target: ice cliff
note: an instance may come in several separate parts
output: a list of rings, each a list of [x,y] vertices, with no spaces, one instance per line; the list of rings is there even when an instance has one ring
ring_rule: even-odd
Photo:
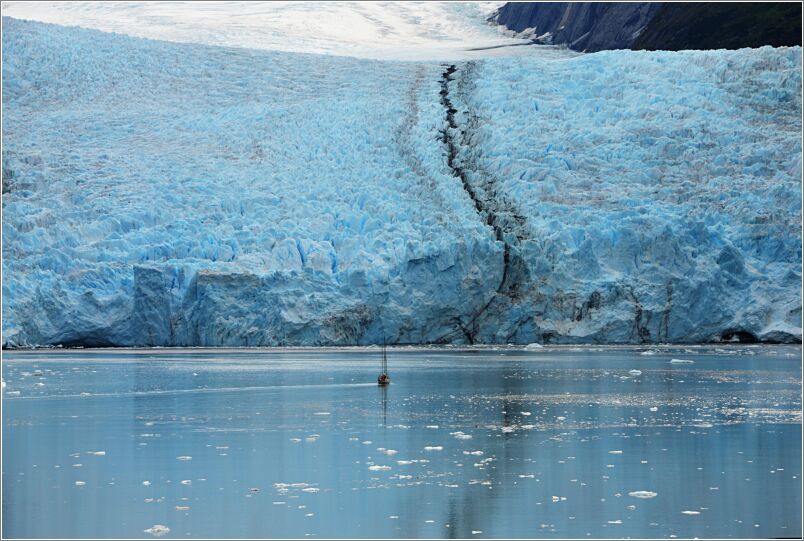
[[[161,42],[5,18],[3,37],[3,344],[8,347],[30,345],[178,345],[230,346],[395,343],[690,342],[737,339],[801,340],[801,48],[668,53],[616,51],[585,55],[558,52],[450,63],[380,61]]]

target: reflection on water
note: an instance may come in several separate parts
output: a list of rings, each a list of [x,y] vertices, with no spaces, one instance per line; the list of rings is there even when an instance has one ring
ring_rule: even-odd
[[[377,350],[184,350],[31,352],[7,353],[4,358],[3,531],[4,537],[151,537],[157,524],[170,528],[164,537],[671,537],[796,537],[801,535],[801,351],[800,347],[665,348],[650,356],[629,348],[546,348],[533,353],[516,350],[391,350],[391,386],[376,386]]]

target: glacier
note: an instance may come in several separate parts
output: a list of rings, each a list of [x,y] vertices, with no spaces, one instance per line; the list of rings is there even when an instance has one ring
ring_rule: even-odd
[[[801,340],[801,47],[668,52],[612,51],[584,55],[552,48],[526,47],[528,54],[449,61],[396,61],[159,41],[3,17],[3,346],[245,346],[398,343],[626,343]]]

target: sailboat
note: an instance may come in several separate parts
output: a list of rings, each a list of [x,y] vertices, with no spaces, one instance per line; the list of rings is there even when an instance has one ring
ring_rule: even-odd
[[[377,381],[379,386],[385,386],[390,384],[390,377],[388,376],[388,372],[387,363],[388,365],[387,357],[386,346],[387,345],[383,344],[382,353],[382,362],[381,373],[379,376]]]

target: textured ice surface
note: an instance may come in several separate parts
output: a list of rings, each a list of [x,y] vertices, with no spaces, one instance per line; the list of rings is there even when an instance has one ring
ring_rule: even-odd
[[[701,341],[746,336],[778,340],[800,335],[801,48],[675,53],[618,51],[583,56],[534,50],[531,56],[457,63],[450,76],[437,62],[396,62],[171,43],[3,18],[3,339],[5,345],[246,345],[482,342],[504,343]],[[453,128],[449,129],[442,91],[455,107]]]

